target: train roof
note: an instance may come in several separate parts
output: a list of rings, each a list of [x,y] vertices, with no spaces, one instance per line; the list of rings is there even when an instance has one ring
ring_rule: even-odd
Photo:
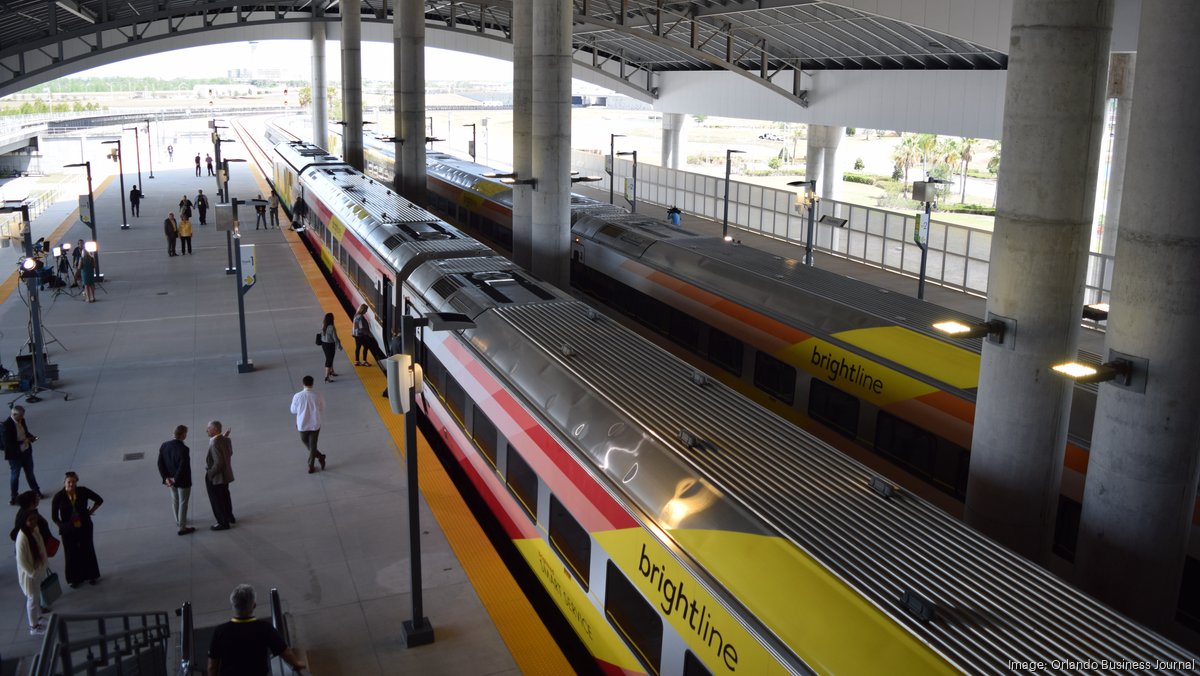
[[[518,305],[495,309],[495,315],[577,381],[596,388],[598,396],[644,430],[647,435],[752,521],[753,531],[771,533],[796,548],[798,556],[810,557],[910,634],[966,673],[1009,673],[1014,660],[1044,657],[1097,665],[1102,661],[1195,660],[1187,651],[1130,620],[904,490],[881,482],[872,471],[674,358],[577,301]],[[751,568],[721,569],[730,552],[685,546],[686,535],[728,525],[709,523],[702,507],[679,523],[665,523],[659,515],[669,512],[662,501],[639,500],[631,494],[641,511],[701,567],[758,617],[788,618],[807,613],[816,618],[839,612],[796,590],[802,571],[772,566],[768,556],[750,561]],[[569,417],[578,400],[561,407],[552,401],[538,406],[565,438],[581,438],[583,426]],[[593,448],[590,460],[597,471],[607,475],[611,489],[627,492],[628,477],[613,474],[606,455]],[[539,383],[550,376],[547,371],[501,353],[501,368],[511,377],[510,364],[537,371]],[[789,621],[771,627],[783,641],[794,646],[804,638],[789,634]],[[761,579],[770,570],[788,572],[788,579]],[[506,349],[495,341],[476,347],[486,352]],[[610,420],[598,419],[587,422],[611,431]],[[674,477],[659,477],[669,485]]]
[[[342,159],[328,153],[328,151],[314,144],[304,141],[285,141],[274,146],[275,152],[298,174],[311,166],[345,164]]]

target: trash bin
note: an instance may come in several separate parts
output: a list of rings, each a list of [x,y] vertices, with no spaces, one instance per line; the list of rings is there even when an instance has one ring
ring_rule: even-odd
[[[668,219],[672,225],[677,227],[681,225],[681,210],[673,206],[667,211]]]

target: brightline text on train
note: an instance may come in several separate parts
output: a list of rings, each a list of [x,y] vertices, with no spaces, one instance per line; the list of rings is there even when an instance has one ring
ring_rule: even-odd
[[[818,351],[818,346],[814,345],[811,360],[812,364],[828,371],[828,380],[835,382],[840,378],[867,389],[876,394],[882,394],[884,387],[882,380],[868,374],[863,366],[857,364],[853,365],[848,364],[845,359],[834,359],[831,353],[822,354]]]
[[[721,633],[711,624],[712,616],[707,610],[707,603],[698,606],[695,600],[689,600],[685,594],[683,581],[675,582],[667,577],[665,567],[652,563],[643,544],[639,564],[639,572],[662,594],[663,603],[659,606],[668,617],[677,612],[690,628],[724,663],[730,672],[736,671],[738,656],[735,646],[725,641]]]

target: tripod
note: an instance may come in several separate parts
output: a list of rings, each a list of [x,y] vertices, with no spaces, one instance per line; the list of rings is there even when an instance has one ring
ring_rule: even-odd
[[[52,388],[52,381],[48,376],[44,353],[43,330],[38,288],[40,280],[35,275],[30,275],[26,277],[28,297],[27,304],[30,314],[29,320],[30,380],[28,392],[13,398],[9,403],[10,409],[17,398],[24,396],[26,401],[32,403],[41,401],[38,392],[49,391],[63,394],[65,401],[69,399],[69,393]],[[26,226],[24,236],[27,257],[32,259],[33,255],[28,226]],[[59,342],[52,336],[54,342]]]

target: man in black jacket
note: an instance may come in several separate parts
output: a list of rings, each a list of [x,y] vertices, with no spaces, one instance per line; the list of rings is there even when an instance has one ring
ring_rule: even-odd
[[[41,492],[34,474],[34,467],[32,453],[32,444],[38,438],[29,432],[24,420],[25,408],[19,405],[12,407],[10,415],[1,425],[5,459],[10,463],[11,475],[10,485],[11,491],[10,505],[16,505],[20,475],[23,469],[29,487],[43,499],[48,497]]]
[[[188,428],[182,424],[175,428],[173,439],[163,443],[160,447],[157,464],[163,483],[171,490],[173,511],[178,527],[178,535],[184,535],[194,532],[195,528],[188,526],[187,519],[192,480],[190,460],[190,449],[183,443],[187,436]]]
[[[135,184],[130,191],[129,196],[129,202],[132,216],[136,217],[140,217],[140,203],[142,194],[139,188]]]

